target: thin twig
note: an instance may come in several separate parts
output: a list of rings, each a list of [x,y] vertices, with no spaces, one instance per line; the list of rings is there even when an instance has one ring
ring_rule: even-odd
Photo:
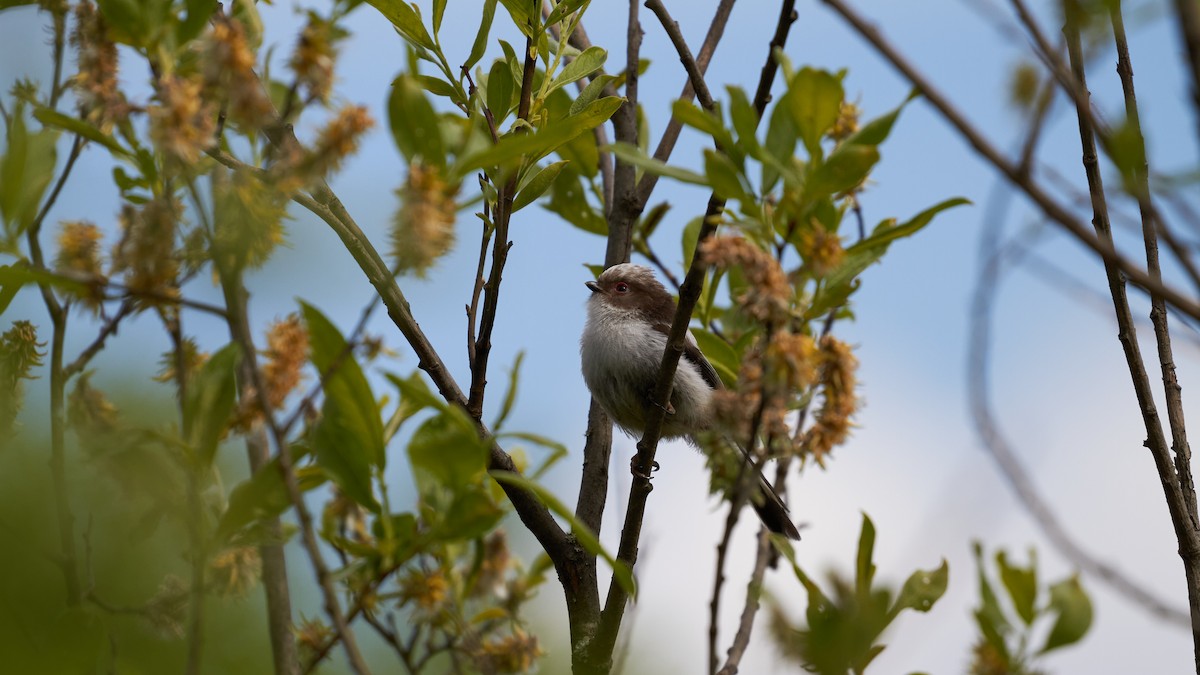
[[[1200,320],[1200,304],[1172,287],[1154,281],[1150,275],[1119,252],[1112,244],[1092,233],[1086,225],[1052,197],[1028,176],[1022,175],[1017,165],[1010,161],[993,145],[919,72],[885,39],[879,31],[842,0],[823,0],[826,5],[832,8],[904,76],[987,162],[996,168],[1018,187],[1051,219],[1107,262],[1114,264],[1134,284],[1145,291],[1157,293],[1188,316]]]
[[[252,395],[276,447],[280,472],[291,503],[296,512],[300,527],[301,541],[310,560],[323,598],[325,611],[331,620],[353,670],[361,675],[371,672],[357,645],[357,641],[340,606],[334,580],[321,552],[315,532],[312,515],[307,506],[296,475],[290,444],[275,421],[270,405],[266,399],[266,386],[257,364],[257,352],[249,329],[245,290],[237,270],[219,269],[228,311],[231,337],[242,349],[242,380],[252,388]]]
[[[132,312],[135,306],[133,300],[127,298],[113,315],[106,320],[96,338],[71,363],[66,365],[63,370],[64,379],[69,379],[84,369],[90,361],[104,346],[108,338],[116,333],[120,322]]]
[[[734,4],[734,0],[721,0],[716,9],[704,41],[695,56],[695,61],[698,71],[702,75],[706,72],[718,44],[722,37]],[[665,162],[670,158],[682,128],[682,122],[672,117],[662,135],[653,155],[655,159]],[[647,204],[659,177],[654,173],[646,172],[637,186],[637,203],[642,207]],[[690,76],[679,97],[680,101],[690,101],[695,95]]]
[[[513,202],[517,188],[517,174],[515,170],[498,192],[494,227],[491,266],[487,283],[484,287],[484,299],[477,340],[474,344],[474,354],[471,364],[471,376],[467,412],[475,419],[481,419],[484,396],[486,389],[488,364],[503,272],[512,243],[508,238]],[[528,120],[532,103],[533,78],[536,71],[536,52],[532,38],[527,38],[524,53],[524,64],[518,111],[518,120]]]
[[[1193,113],[1196,117],[1197,131],[1197,141],[1200,142],[1200,8],[1194,0],[1175,0],[1173,2],[1182,41],[1186,48],[1186,64],[1191,76],[1190,86],[1193,104]]]
[[[679,25],[671,16],[660,0],[646,0],[645,6],[656,15],[672,43],[689,78],[689,83],[693,90],[698,101],[705,110],[713,110],[713,100],[704,79],[704,75],[697,64],[681,32]]]
[[[768,528],[761,526],[758,536],[758,542],[754,567],[747,585],[747,595],[735,636],[727,652],[726,661],[716,675],[736,675],[742,659],[749,645],[753,627],[758,611],[764,576],[772,555],[772,549]]]

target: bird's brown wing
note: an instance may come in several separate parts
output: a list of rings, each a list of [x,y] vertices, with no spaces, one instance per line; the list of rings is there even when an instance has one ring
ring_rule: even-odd
[[[713,365],[707,360],[689,333],[684,345],[683,358],[697,368],[705,382],[714,390],[720,390],[724,388],[723,384]],[[656,323],[651,326],[657,331],[669,338],[670,324]]]

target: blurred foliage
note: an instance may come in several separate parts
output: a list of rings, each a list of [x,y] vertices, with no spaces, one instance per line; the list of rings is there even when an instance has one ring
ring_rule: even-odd
[[[1045,671],[1037,667],[1037,660],[1045,654],[1080,641],[1090,629],[1093,618],[1092,603],[1077,574],[1047,585],[1039,584],[1036,554],[1031,548],[1028,567],[1010,560],[1003,548],[994,555],[994,568],[1006,593],[1005,601],[995,592],[996,584],[985,559],[982,545],[976,542],[973,546],[976,559],[980,604],[973,612],[981,635],[972,649],[971,675],[1042,675]]]
[[[825,593],[797,563],[789,543],[783,541],[779,546],[787,557],[797,578],[807,591],[808,601],[804,626],[796,626],[777,603],[771,603],[770,630],[774,642],[781,655],[809,671],[827,675],[862,674],[886,646],[878,641],[884,631],[902,611],[909,609],[923,613],[930,611],[946,590],[949,579],[949,570],[945,559],[937,569],[913,571],[898,592],[875,582],[876,567],[873,561],[875,529],[870,519],[864,514],[856,558],[854,578],[850,581],[833,573],[828,581],[833,589],[832,595]]]

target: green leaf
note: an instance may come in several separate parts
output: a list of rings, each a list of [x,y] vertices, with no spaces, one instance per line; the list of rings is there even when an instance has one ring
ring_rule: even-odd
[[[586,4],[591,0],[560,0],[554,7],[550,14],[546,16],[545,25],[549,26],[559,22]]]
[[[516,399],[518,388],[520,368],[524,358],[524,351],[519,351],[509,372],[509,382],[501,408],[491,426],[493,433],[499,432],[511,411]]]
[[[560,178],[552,183],[551,198],[543,207],[577,228],[593,234],[607,236],[607,220],[588,203],[579,175],[571,170],[567,170]]]
[[[468,71],[481,59],[485,52],[496,8],[496,0],[485,0],[481,22],[467,60],[463,63],[463,68]]]
[[[707,148],[704,152],[705,173],[708,183],[719,197],[726,200],[738,200],[744,207],[748,207],[754,203],[754,196],[749,192],[739,169],[730,158],[723,153]]]
[[[1027,625],[1031,625],[1036,616],[1037,583],[1035,562],[1031,562],[1030,567],[1024,568],[1008,562],[1006,552],[1002,550],[996,553],[996,562],[999,569],[1001,581],[1007,590],[1017,614]]]
[[[813,172],[806,185],[805,198],[810,201],[839,194],[855,188],[865,181],[871,169],[879,161],[879,152],[874,146],[842,144],[823,163],[810,165],[814,167]]]
[[[505,471],[489,471],[490,475],[499,483],[521,488],[534,494],[552,512],[567,521],[571,527],[572,533],[580,545],[591,554],[601,556],[610,565],[617,583],[628,595],[636,600],[636,586],[632,571],[629,566],[613,557],[608,551],[604,549],[597,536],[584,524],[575,517],[573,510],[568,508],[550,492],[537,483],[519,474]]]
[[[43,195],[53,176],[57,155],[56,150],[57,132],[47,129],[34,133],[27,132],[23,112],[18,109],[11,117],[4,154],[0,159],[0,215],[13,233],[20,234],[31,225],[36,216]]]
[[[216,8],[218,3],[209,0],[186,0],[186,7],[187,11],[186,18],[179,25],[176,31],[176,36],[179,44],[183,44],[198,36],[206,26],[210,17]]]
[[[530,479],[538,479],[554,464],[569,454],[568,448],[563,444],[545,436],[528,432],[505,432],[496,435],[497,440],[513,439],[522,440],[549,449],[551,452],[537,469],[530,474]]]
[[[740,360],[735,349],[724,340],[713,333],[702,328],[694,327],[690,329],[699,346],[701,351],[715,368],[723,383],[731,389],[737,385],[737,374],[740,367]]]
[[[786,92],[771,113],[764,146],[767,155],[775,160],[774,162],[763,162],[761,191],[765,194],[771,191],[780,177],[779,164],[791,164],[798,138],[798,131],[789,111],[788,100],[789,96]]]
[[[903,609],[911,609],[924,613],[929,611],[936,602],[945,593],[948,583],[948,563],[943,559],[941,566],[935,570],[928,571],[918,570],[907,579],[889,613],[893,616]]]
[[[672,104],[672,116],[681,123],[696,129],[711,136],[716,144],[726,152],[735,152],[733,138],[728,129],[726,129],[719,115],[702,109],[690,101],[679,99]]]
[[[899,114],[908,102],[917,96],[915,89],[898,107],[880,117],[873,119],[862,126],[842,143],[845,145],[865,145],[878,146],[887,138]]]
[[[638,167],[653,174],[668,177],[685,183],[708,186],[708,182],[705,176],[683,168],[668,165],[646,154],[635,146],[624,142],[617,142],[609,145],[606,149],[620,160]]]
[[[428,33],[422,22],[418,11],[415,7],[402,0],[366,0],[367,3],[374,7],[392,23],[406,40],[415,45],[433,52],[438,51],[435,43]]]
[[[511,71],[507,63],[502,60],[497,60],[493,63],[486,80],[486,95],[487,105],[492,114],[494,122],[499,127],[512,105],[514,98],[515,87]]]
[[[826,277],[827,288],[847,287],[869,266],[880,259],[895,240],[913,235],[929,224],[938,213],[947,209],[971,202],[963,198],[954,198],[942,202],[918,214],[908,221],[899,225],[894,225],[886,221],[876,228],[871,235],[846,249],[846,255],[841,265]]]
[[[418,474],[418,485],[425,483],[426,490],[432,486],[426,479],[430,479],[435,483],[456,492],[479,482],[488,462],[488,446],[478,435],[472,422],[460,408],[448,407],[421,424],[414,433],[408,448],[409,457],[414,469]]]
[[[569,109],[569,114],[572,115],[576,114],[598,98],[606,86],[618,79],[614,76],[608,75],[596,75],[573,101]]]
[[[531,203],[544,194],[552,185],[562,170],[569,163],[565,161],[557,161],[539,170],[517,194],[514,200],[512,208],[513,212],[517,211]]]
[[[249,478],[236,485],[230,493],[226,510],[220,515],[215,534],[215,540],[222,543],[248,525],[262,518],[278,516],[292,506],[282,475],[278,456],[264,465]],[[304,467],[296,470],[297,480],[302,494],[325,484],[327,474],[316,467]],[[299,447],[293,446],[293,463],[298,462],[302,455],[296,451]]]
[[[458,95],[457,91],[453,85],[439,78],[425,75],[417,75],[415,79],[423,89],[436,96],[441,96],[455,100]]]
[[[745,92],[740,87],[732,86],[727,86],[727,91],[730,97],[730,112],[734,128],[738,137],[738,143],[745,151],[753,156],[757,156],[762,152],[756,136],[756,130],[759,120],[756,110],[748,99]]]
[[[447,0],[433,0],[433,24],[434,34],[436,35],[440,32],[440,28],[442,24],[444,14],[447,4]]]
[[[456,492],[453,500],[444,513],[442,519],[433,529],[431,536],[440,541],[450,542],[472,540],[493,530],[505,513],[481,486],[477,484],[468,489],[462,489]]]
[[[872,561],[875,538],[875,529],[872,522],[864,511],[856,561],[856,593],[860,601],[869,598],[876,568]]]
[[[237,397],[236,372],[241,356],[238,346],[231,343],[209,358],[186,389],[186,398],[183,408],[185,423],[189,429],[187,443],[197,451],[201,467],[211,466],[219,442],[228,424]]]
[[[533,31],[534,15],[532,11],[533,7],[529,0],[500,0],[503,5],[509,13],[514,24],[522,34],[528,37],[533,35]],[[540,2],[537,7],[540,9]]]
[[[685,226],[682,233],[682,242],[683,264],[684,269],[690,268],[698,243],[699,236],[704,220],[703,216],[699,216],[690,220]]]
[[[984,637],[993,648],[1007,661],[1009,657],[1005,636],[1010,632],[1011,626],[1003,612],[985,570],[982,548],[979,542],[973,542],[973,549],[976,563],[980,600],[980,606],[975,610],[974,615]]]
[[[836,123],[844,97],[844,93],[840,80],[830,73],[805,67],[795,74],[789,83],[786,98],[788,108],[799,135],[811,155],[815,157],[820,153],[819,144],[821,139]]]
[[[1037,652],[1041,654],[1077,642],[1089,631],[1093,618],[1093,609],[1089,596],[1082,587],[1077,575],[1051,586],[1049,609],[1058,615],[1044,646]]]
[[[551,90],[559,88],[588,76],[602,68],[607,58],[607,51],[597,46],[591,46],[581,53],[562,69],[551,85]]]
[[[418,82],[410,75],[402,74],[393,81],[388,103],[389,123],[397,147],[409,162],[420,160],[429,165],[443,167],[446,161],[444,145],[437,116]]]
[[[108,25],[111,37],[117,41],[136,46],[146,45],[146,40],[151,33],[150,18],[145,15],[145,9],[157,3],[143,3],[138,0],[98,0],[97,4],[105,21]]]
[[[321,375],[325,394],[321,418],[314,429],[313,444],[318,463],[325,468],[346,494],[360,504],[376,512],[380,509],[372,493],[372,467],[382,470],[386,463],[382,422],[378,405],[367,381],[348,344],[333,324],[311,305],[300,302],[309,333],[312,361]]]
[[[84,295],[87,291],[86,284],[59,276],[49,271],[32,269],[26,261],[19,261],[11,265],[0,266],[0,285],[5,295],[9,293],[15,294],[24,285],[32,283],[45,284],[58,288],[71,295]],[[6,308],[0,305],[0,313]]]
[[[578,113],[556,121],[533,133],[510,133],[501,138],[495,145],[461,159],[455,169],[456,175],[464,175],[477,169],[507,164],[525,156],[530,161],[536,161],[577,136],[607,121],[622,103],[624,99],[617,97],[605,97],[594,102]]]

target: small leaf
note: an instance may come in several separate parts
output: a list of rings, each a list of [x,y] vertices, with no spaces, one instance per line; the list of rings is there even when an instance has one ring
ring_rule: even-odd
[[[948,563],[943,559],[941,566],[935,570],[929,571],[917,570],[907,579],[900,592],[890,612],[893,616],[903,609],[912,609],[923,613],[929,611],[936,602],[945,593],[948,583]]]
[[[447,4],[447,0],[433,0],[433,24],[434,34],[436,35],[440,32],[440,28],[442,24],[443,18]]]
[[[1036,573],[1036,568],[1033,563],[1027,568],[1023,568],[1008,562],[1006,553],[1002,550],[996,554],[996,562],[998,566],[1001,580],[1008,592],[1018,616],[1024,621],[1026,625],[1031,625],[1036,615],[1037,582]]]
[[[888,136],[899,114],[908,102],[917,96],[915,89],[899,106],[888,113],[872,120],[863,125],[842,143],[846,145],[869,145],[876,146],[881,144]]]
[[[415,7],[402,0],[366,0],[367,3],[374,7],[392,23],[406,40],[415,45],[430,51],[437,51],[436,45],[428,33],[422,22],[419,14]]]
[[[277,516],[287,510],[292,504],[282,477],[278,457],[260,467],[250,478],[236,485],[231,491],[226,509],[221,515],[216,528],[215,539],[219,542],[225,541],[251,523],[262,518]],[[297,479],[302,493],[315,489],[326,482],[326,474],[317,467],[297,468]],[[296,452],[298,446],[293,446],[293,462],[298,461],[303,454]]]
[[[606,236],[608,231],[606,219],[588,202],[579,174],[569,169],[552,183],[551,199],[542,206],[547,210],[556,214],[572,225],[586,232]]]
[[[485,0],[481,22],[467,60],[463,63],[463,68],[468,71],[481,59],[485,52],[494,16],[496,5],[496,0]]]
[[[1050,587],[1050,597],[1049,610],[1056,612],[1058,616],[1045,644],[1038,653],[1043,653],[1078,642],[1089,631],[1093,618],[1093,609],[1089,596],[1080,584],[1078,576],[1074,576]]]
[[[575,517],[573,510],[568,508],[551,493],[540,485],[519,474],[505,471],[491,471],[490,475],[499,483],[521,488],[534,494],[549,510],[565,520],[570,524],[572,532],[579,544],[589,553],[603,557],[613,571],[616,582],[630,597],[636,599],[636,586],[632,571],[628,565],[616,559],[603,547],[598,538],[589,528]]]
[[[790,114],[787,102],[789,96],[786,92],[772,111],[769,122],[764,147],[767,155],[776,161],[772,162],[763,161],[762,170],[762,183],[761,188],[764,194],[771,191],[780,177],[778,165],[792,162],[798,138],[797,128]]]
[[[683,168],[668,165],[646,154],[635,146],[624,142],[615,142],[606,148],[620,160],[638,167],[653,174],[672,178],[681,182],[707,186],[708,182],[705,176]]]
[[[879,152],[874,146],[842,144],[823,163],[809,165],[815,168],[806,184],[805,199],[810,201],[836,195],[854,189],[865,181],[871,169],[879,161]]]
[[[704,220],[703,216],[699,216],[690,220],[685,226],[682,233],[682,242],[683,264],[684,268],[690,268],[698,243],[699,236]]]
[[[477,169],[495,166],[503,166],[523,157],[536,161],[577,136],[607,121],[624,100],[617,97],[606,97],[596,101],[577,114],[556,121],[533,133],[510,133],[501,138],[499,142],[483,151],[474,153],[461,159],[454,170],[459,175],[464,175]]]
[[[704,152],[705,172],[709,184],[718,197],[727,200],[736,200],[743,204],[744,209],[755,202],[754,196],[747,190],[744,180],[738,168],[730,158],[724,154],[707,148]]]
[[[422,423],[414,433],[408,448],[409,457],[414,469],[443,487],[457,492],[479,482],[488,461],[488,446],[479,437],[473,425],[462,410],[456,407],[448,407],[441,412]],[[424,480],[418,477],[419,484]]]
[[[434,95],[454,99],[459,95],[453,85],[439,78],[425,75],[418,75],[415,79],[423,89]]]
[[[864,511],[856,561],[856,593],[860,601],[870,597],[871,589],[875,572],[875,566],[872,561],[875,538],[875,529],[872,522]]]
[[[591,0],[562,0],[554,6],[554,8],[546,18],[545,25],[550,26],[561,21]]]
[[[115,138],[83,120],[65,115],[55,110],[40,105],[34,111],[33,116],[45,126],[61,129],[80,135],[86,139],[97,143],[105,147],[115,154],[128,157],[132,155]]]
[[[732,152],[734,148],[733,138],[718,115],[700,108],[693,103],[679,98],[672,104],[672,116],[681,123],[696,129],[711,136],[716,144],[726,152]]]
[[[463,489],[456,492],[454,499],[444,513],[442,519],[431,533],[432,537],[440,541],[449,542],[472,540],[493,530],[505,513],[478,484],[469,489]]]
[[[562,170],[569,162],[559,160],[539,170],[517,194],[513,203],[512,212],[518,211],[542,196],[552,185]]]
[[[607,58],[607,51],[597,46],[590,46],[567,64],[553,82],[550,89],[559,88],[588,76],[602,68]]]
[[[500,0],[510,15],[513,23],[524,36],[528,37],[533,35],[532,25],[534,21],[534,14],[531,12],[532,6],[529,0]],[[540,3],[538,7],[540,11]]]
[[[17,233],[22,233],[35,219],[43,195],[53,176],[57,155],[56,150],[57,132],[47,129],[34,133],[27,132],[23,113],[19,110],[12,114],[4,154],[0,158],[0,213],[5,223]]]
[[[236,371],[241,355],[237,345],[230,343],[207,360],[187,387],[183,413],[190,432],[186,442],[197,451],[201,467],[211,466],[219,442],[228,424],[236,399]]]
[[[740,87],[728,86],[727,91],[730,97],[730,112],[734,127],[738,137],[738,143],[745,151],[753,156],[760,154],[761,149],[756,136],[756,130],[759,120],[757,112],[748,99],[745,92]]]
[[[799,135],[812,156],[818,156],[820,140],[836,123],[844,97],[843,89],[840,80],[830,73],[805,67],[795,74],[788,85],[787,100],[788,108]]]
[[[572,115],[576,114],[598,98],[606,86],[618,79],[614,76],[608,75],[599,75],[592,79],[571,104],[568,114]]]
[[[980,607],[975,610],[974,615],[984,637],[993,648],[1007,661],[1009,657],[1005,636],[1010,632],[1011,626],[1001,609],[998,599],[987,576],[980,542],[974,542],[973,547],[976,564],[980,598]]]
[[[558,461],[567,456],[569,452],[566,445],[544,436],[528,432],[505,432],[496,435],[497,440],[512,439],[522,440],[548,449],[552,452],[545,459],[540,466],[528,476],[532,479],[537,479],[542,475]]]
[[[511,71],[506,62],[497,59],[493,64],[486,80],[487,105],[492,114],[494,122],[498,127],[507,114],[512,104],[515,88]]]
[[[320,419],[315,426],[312,441],[317,460],[350,498],[377,513],[380,507],[372,492],[372,466],[382,470],[386,463],[382,422],[378,405],[367,381],[348,344],[333,324],[311,305],[301,302],[302,312],[309,332],[312,360],[322,378],[325,396]]]
[[[388,103],[389,125],[398,148],[409,162],[420,160],[429,165],[444,167],[446,159],[444,146],[437,115],[421,87],[412,76],[403,73],[393,81]]]
[[[507,390],[499,412],[491,425],[491,429],[495,433],[499,432],[511,411],[516,399],[519,381],[520,367],[524,358],[524,351],[519,351],[509,372],[509,381]]]

